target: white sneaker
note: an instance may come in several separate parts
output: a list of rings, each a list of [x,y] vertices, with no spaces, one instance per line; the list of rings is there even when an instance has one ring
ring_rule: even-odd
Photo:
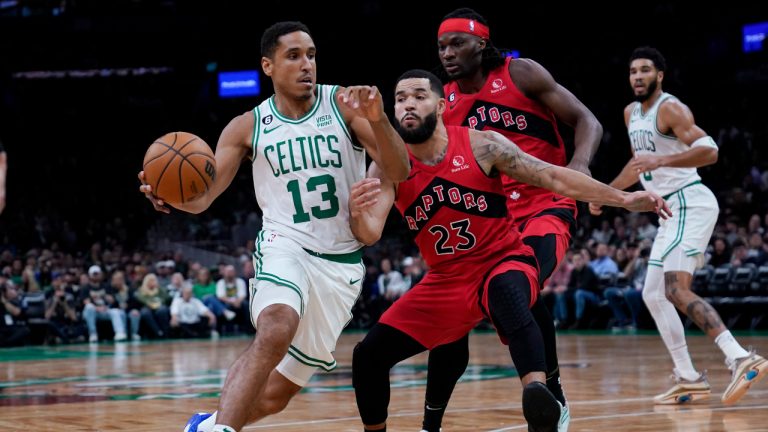
[[[139,341],[141,340],[141,336],[138,334],[133,334],[131,337],[132,340],[135,341]]]
[[[724,404],[731,404],[735,403],[745,394],[752,384],[763,378],[768,372],[768,360],[757,354],[751,349],[748,355],[742,358],[736,359],[730,364],[726,363],[732,372],[732,378],[721,399]]]
[[[224,310],[223,314],[225,318],[229,321],[230,321],[236,317],[236,313],[232,311],[227,309],[228,310]]]
[[[114,338],[115,343],[116,342],[119,342],[127,340],[127,335],[124,333],[117,333]]]
[[[706,377],[706,372],[701,373],[698,379],[693,381],[689,381],[681,377],[678,370],[674,369],[672,379],[674,379],[675,385],[667,391],[654,397],[654,403],[658,405],[668,405],[688,403],[709,398],[711,392],[711,388]]]
[[[218,340],[220,337],[220,335],[218,331],[216,330],[212,330],[210,336],[212,340]]]
[[[91,334],[89,337],[89,343],[98,343],[98,335],[96,334]]]
[[[566,405],[560,405],[561,411],[560,419],[558,423],[557,432],[567,432],[569,426],[570,420],[570,416],[569,407],[566,400]]]

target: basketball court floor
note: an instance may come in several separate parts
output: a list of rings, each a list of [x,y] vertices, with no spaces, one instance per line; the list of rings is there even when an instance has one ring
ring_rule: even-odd
[[[0,350],[0,431],[181,431],[188,417],[196,411],[213,411],[228,367],[251,339],[235,338],[218,340],[171,341],[27,348]],[[651,397],[669,387],[672,363],[658,335],[613,335],[609,333],[560,334],[558,339],[563,381],[571,409],[571,431],[678,431],[683,432],[768,431],[768,379],[756,384],[736,406],[724,406],[719,399],[730,378],[719,349],[704,336],[689,336],[689,345],[696,367],[707,370],[713,389],[713,398],[690,406],[654,407]],[[520,384],[507,353],[493,333],[472,334],[470,366],[455,391],[443,424],[443,431],[526,431],[521,410]],[[336,351],[339,367],[331,373],[317,375],[308,388],[294,399],[284,412],[247,427],[245,431],[362,431],[351,385],[351,357],[353,347],[364,333],[344,333]],[[389,431],[420,431],[427,357],[421,354],[393,369]],[[754,345],[762,353],[768,352],[768,336],[754,335],[738,337],[743,345]]]

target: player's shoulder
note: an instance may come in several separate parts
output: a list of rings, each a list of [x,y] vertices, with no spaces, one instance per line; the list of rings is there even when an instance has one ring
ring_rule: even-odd
[[[690,111],[689,107],[679,99],[676,97],[668,94],[660,103],[658,109],[660,113],[677,114],[685,113]]]
[[[660,127],[673,127],[686,124],[693,122],[693,114],[687,105],[686,105],[676,97],[667,97],[662,102],[658,108],[657,115],[658,122]]]
[[[626,105],[624,109],[624,115],[625,119],[628,119],[629,117],[636,108],[637,104],[637,102],[633,101]]]
[[[514,81],[527,78],[532,73],[536,72],[537,67],[542,67],[538,63],[531,59],[527,58],[519,58],[513,59],[509,62],[508,68],[510,76]]]
[[[245,130],[251,130],[255,123],[258,110],[252,109],[234,117],[230,122],[228,127],[238,130],[242,129]]]
[[[510,77],[517,87],[525,94],[530,97],[552,89],[555,84],[553,77],[547,69],[539,63],[532,59],[528,58],[518,58],[509,62],[509,73]]]
[[[229,138],[224,142],[243,145],[250,148],[251,142],[253,138],[253,134],[255,123],[256,110],[255,109],[233,117],[222,133],[222,136],[226,136]]]

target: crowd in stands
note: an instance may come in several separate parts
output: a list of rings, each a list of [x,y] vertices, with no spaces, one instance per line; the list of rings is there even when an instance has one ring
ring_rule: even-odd
[[[96,242],[84,253],[65,252],[55,245],[23,251],[7,247],[0,255],[0,346],[86,342],[95,343],[105,339],[117,341],[179,337],[217,337],[222,333],[252,332],[248,307],[247,280],[254,276],[248,249],[253,249],[252,241],[237,249],[239,266],[223,263],[212,266],[186,259],[181,252],[152,253],[144,251],[127,252],[112,241],[108,247]],[[611,328],[629,329],[654,327],[642,301],[642,291],[651,245],[657,229],[650,215],[617,212],[599,219],[581,215],[579,228],[563,263],[552,275],[542,290],[542,296],[560,329]],[[729,277],[749,268],[750,297],[767,304],[768,294],[768,213],[751,215],[744,221],[728,210],[716,226],[710,245],[702,258],[704,285],[693,284],[707,294],[719,294],[711,301],[718,307],[717,299],[729,294]],[[350,327],[369,328],[389,306],[417,283],[429,269],[408,239],[397,229],[389,229],[390,235],[365,252],[367,273]],[[705,283],[718,272],[726,274],[722,292],[716,293]],[[752,316],[752,328],[761,323]]]
[[[33,249],[20,257],[7,250],[0,254],[0,317],[0,347],[39,343],[55,344],[86,341],[96,343],[104,339],[118,341],[180,337],[218,337],[221,332],[252,332],[246,299],[248,294],[245,281],[232,264],[221,264],[213,269],[185,260],[177,253],[173,259],[166,257],[156,261],[151,254],[112,255],[108,249],[87,259],[52,249]]]

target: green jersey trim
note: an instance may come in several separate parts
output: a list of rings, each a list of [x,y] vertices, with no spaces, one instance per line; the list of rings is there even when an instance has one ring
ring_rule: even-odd
[[[702,184],[701,180],[697,180],[684,186],[678,190],[662,197],[665,201],[671,197],[682,190],[694,185],[698,184]]]
[[[363,253],[361,248],[352,252],[340,254],[329,254],[317,252],[310,250],[306,248],[303,248],[305,252],[313,256],[334,262],[346,264],[358,264],[361,262]]]
[[[336,98],[339,88],[338,84],[332,88],[331,93],[331,102],[332,110],[337,120],[344,131],[348,139],[352,142],[351,135],[349,131],[342,115],[341,114],[337,104],[337,98]],[[353,142],[353,147],[355,147],[354,144]]]
[[[258,138],[260,134],[260,110],[258,106],[253,109],[254,117],[254,127],[252,145],[252,155],[251,160],[255,162],[257,155]]]

